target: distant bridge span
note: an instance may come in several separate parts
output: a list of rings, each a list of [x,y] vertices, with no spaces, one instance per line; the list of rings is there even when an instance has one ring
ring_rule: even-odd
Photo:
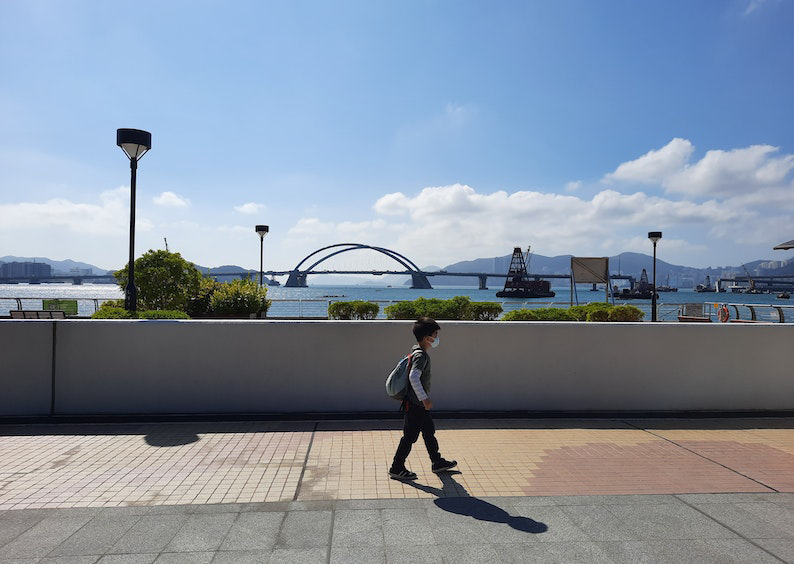
[[[340,243],[327,246],[317,250],[302,259],[290,273],[285,287],[307,287],[306,278],[308,273],[315,271],[316,266],[333,257],[342,253],[358,250],[372,250],[383,254],[397,262],[407,270],[403,273],[412,275],[412,288],[421,289],[432,289],[426,275],[416,264],[405,256],[390,249],[358,243]],[[301,266],[311,258],[326,251],[330,252],[301,271]]]
[[[289,275],[285,287],[306,287],[308,274],[369,274],[378,276],[383,275],[409,275],[413,278],[411,288],[418,289],[433,289],[427,277],[437,276],[474,277],[479,278],[479,289],[487,289],[487,278],[507,278],[507,273],[424,271],[418,267],[415,263],[400,253],[386,248],[357,243],[341,243],[324,247],[315,251],[304,258],[290,271],[269,271],[265,273],[269,276],[280,275]],[[383,254],[400,264],[406,270],[317,270],[317,266],[336,255],[356,250],[372,250]],[[528,274],[529,277],[538,280],[542,278],[550,278],[571,279],[569,274]],[[626,279],[634,288],[634,278],[630,276],[612,275],[612,279]],[[329,252],[309,265],[301,269],[304,264],[314,257],[329,250]]]

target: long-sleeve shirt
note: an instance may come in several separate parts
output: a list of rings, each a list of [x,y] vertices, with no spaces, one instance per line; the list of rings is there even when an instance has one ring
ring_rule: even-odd
[[[410,390],[408,395],[409,399],[412,403],[420,403],[429,398],[431,374],[431,367],[430,356],[419,345],[415,345],[412,350],[412,363],[409,375]]]

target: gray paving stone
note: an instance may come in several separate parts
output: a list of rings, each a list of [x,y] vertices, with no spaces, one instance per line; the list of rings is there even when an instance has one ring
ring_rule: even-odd
[[[499,544],[494,544],[493,547],[498,556],[498,562],[505,564],[539,564],[547,562],[548,555],[547,550],[548,543],[534,543],[530,544],[522,543],[503,543]]]
[[[378,547],[374,546],[333,546],[331,549],[330,560],[331,564],[369,564],[386,563],[385,547],[381,546]]]
[[[780,500],[783,494],[771,492],[773,493],[718,493],[696,494],[679,494],[674,496],[685,502],[695,505],[703,503],[713,504],[718,503],[764,502],[762,501],[774,502]]]
[[[776,556],[785,562],[794,562],[794,539],[787,538],[785,539],[752,539],[753,542]]]
[[[388,545],[385,547],[386,553],[386,557],[388,564],[435,564],[442,561],[441,553],[435,544],[423,545],[416,545],[412,546],[407,543],[401,546],[397,545]]]
[[[46,557],[38,561],[41,564],[95,564],[100,557],[96,555],[87,555],[85,556],[72,555],[68,556],[58,556]]]
[[[0,548],[0,560],[5,559],[43,557],[48,554],[63,541],[68,538],[91,520],[92,515],[86,515],[79,517],[60,517],[58,513],[52,513],[50,517],[46,517],[17,537]]]
[[[444,562],[448,562],[474,564],[492,564],[498,561],[498,553],[492,545],[488,544],[441,544],[437,547]]]
[[[332,520],[332,511],[300,511],[288,513],[283,522],[277,542],[277,548],[305,548],[328,547]]]
[[[451,545],[456,544],[483,544],[487,543],[484,532],[476,519],[468,516],[455,514],[446,512],[437,508],[435,509],[428,509],[428,517],[432,533],[437,544]]]
[[[185,552],[181,553],[161,553],[155,561],[155,564],[210,564],[214,556],[214,552]]]
[[[545,544],[546,550],[543,559],[543,563],[576,564],[613,564],[613,560],[604,552],[598,543],[585,541],[587,542],[554,542]]]
[[[601,495],[587,496],[583,495],[575,496],[530,496],[517,498],[512,504],[517,507],[530,506],[553,506],[576,505],[655,505],[668,503],[675,504],[682,503],[674,495],[660,494],[634,494],[630,495]]]
[[[404,509],[382,509],[380,514],[383,532],[384,543],[387,547],[392,546],[402,547],[407,546],[423,546],[435,544],[435,539],[433,535],[426,509],[406,508]]]
[[[242,513],[238,515],[222,544],[220,550],[229,551],[271,550],[275,545],[281,525],[285,517],[285,513],[267,512],[259,513]]]
[[[271,559],[271,550],[248,550],[240,551],[235,550],[231,551],[220,551],[216,553],[211,564],[265,564],[271,562],[279,562]]]
[[[478,519],[479,525],[487,542],[494,543],[514,543],[518,544],[539,542],[537,536],[547,532],[546,524],[521,515],[521,509],[503,504],[500,508],[501,513],[491,513],[488,519]]]
[[[49,555],[54,556],[85,555],[103,555],[142,517],[134,514],[130,515],[115,513],[107,515],[98,515],[78,531],[55,548]]]
[[[527,517],[546,526],[546,531],[534,536],[540,542],[584,541],[588,541],[588,537],[560,507],[542,506],[536,506],[534,507],[515,507],[516,511],[523,517]]]
[[[787,504],[767,503],[744,503],[736,505],[751,514],[757,519],[759,519],[783,532],[781,538],[794,538],[794,507]],[[776,535],[766,535],[762,534],[758,537],[768,538]]]
[[[106,555],[101,558],[100,559],[97,564],[153,564],[159,555],[155,553],[156,554],[128,554]]]
[[[164,505],[160,506],[152,506],[148,507],[147,515],[164,514],[190,514],[195,513],[195,508],[199,506],[189,505]]]
[[[619,543],[599,543],[600,549],[617,564],[635,564],[639,563],[658,564],[679,564],[683,562],[697,562],[697,564],[772,564],[781,562],[743,539],[682,539],[670,540],[632,541]]]
[[[698,509],[725,526],[730,528],[743,537],[750,538],[794,538],[794,529],[786,528],[784,523],[780,527],[777,520],[771,521],[757,514],[769,513],[758,506],[763,505],[771,505],[767,502],[760,503],[719,503],[715,504],[701,503],[693,505]],[[779,513],[774,509],[780,509],[773,506],[773,513]]]
[[[609,510],[623,521],[639,539],[686,539],[709,538],[735,538],[736,534],[694,509],[683,504],[662,504],[660,505],[608,505]]]
[[[332,547],[378,547],[384,545],[384,537],[382,528],[380,510],[363,509],[361,510],[337,510],[334,517],[332,539]]]
[[[596,541],[622,541],[639,540],[636,532],[610,510],[608,506],[598,505],[587,506],[583,505],[569,506],[560,508],[572,523],[584,533],[589,540]]]
[[[0,548],[43,520],[45,516],[44,514],[33,514],[22,512],[8,512],[0,517]]]
[[[272,552],[270,562],[274,564],[326,564],[328,557],[328,548],[295,548],[291,549],[277,548]]]
[[[164,550],[166,546],[170,543],[188,519],[188,515],[180,514],[143,515],[107,552],[113,554],[158,553]]]
[[[182,527],[167,546],[165,551],[174,552],[193,552],[214,551],[218,549],[232,525],[237,514],[231,513],[220,513],[214,514],[190,515]]]

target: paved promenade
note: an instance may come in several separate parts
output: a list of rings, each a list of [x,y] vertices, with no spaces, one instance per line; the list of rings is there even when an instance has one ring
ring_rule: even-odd
[[[660,420],[656,419],[436,420],[442,455],[459,460],[459,472],[437,476],[432,473],[420,438],[407,464],[420,478],[403,484],[387,477],[388,466],[400,436],[400,421],[235,422],[26,425],[0,425],[0,562],[121,563],[166,562],[620,562],[794,562],[794,418]]]

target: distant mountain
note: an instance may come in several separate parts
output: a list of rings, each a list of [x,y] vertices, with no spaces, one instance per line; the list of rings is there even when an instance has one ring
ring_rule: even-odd
[[[112,272],[87,263],[70,260],[65,260],[59,261],[53,260],[43,257],[27,257],[5,256],[0,258],[0,262],[34,262],[47,264],[51,266],[54,274],[68,274],[72,269],[85,270],[91,270],[94,275],[104,275]]]
[[[714,281],[718,278],[729,278],[735,276],[746,276],[744,266],[749,271],[751,276],[794,275],[794,260],[786,261],[752,261],[744,265],[734,266],[699,268],[674,265],[657,258],[657,284],[666,284],[669,275],[669,285],[688,289],[702,283],[708,275]],[[643,268],[651,275],[654,257],[640,253],[626,252],[609,258],[610,273],[634,276],[639,279]],[[497,273],[507,273],[513,253],[500,257],[484,258],[454,263],[440,269],[452,272]],[[530,257],[528,268],[529,274],[570,274],[570,262],[572,255],[565,255],[550,257],[535,254]],[[431,284],[435,286],[452,285],[478,285],[479,281],[477,277],[431,277]],[[504,284],[504,278],[488,278],[488,287],[496,287]],[[567,281],[563,282],[557,281],[557,285],[566,285]]]

